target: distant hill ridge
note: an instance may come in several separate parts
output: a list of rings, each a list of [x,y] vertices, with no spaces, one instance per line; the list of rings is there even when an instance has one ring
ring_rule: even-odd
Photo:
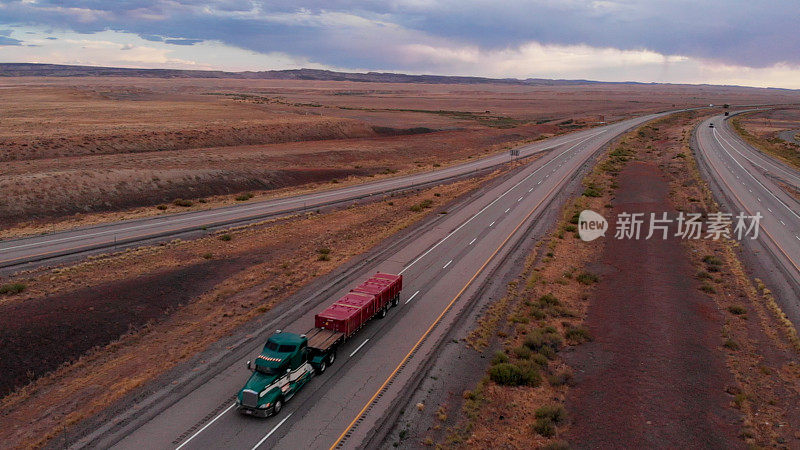
[[[510,78],[499,79],[482,77],[429,75],[415,75],[373,72],[363,73],[353,73],[314,69],[277,70],[234,72],[204,70],[146,69],[28,63],[0,63],[0,77],[40,76],[57,77],[76,77],[83,76],[116,77],[171,78],[220,78],[243,79],[270,79],[371,82],[398,83],[459,84],[483,84],[487,83],[498,84],[539,85],[577,85],[602,82],[583,80],[555,80],[532,78],[522,80]]]

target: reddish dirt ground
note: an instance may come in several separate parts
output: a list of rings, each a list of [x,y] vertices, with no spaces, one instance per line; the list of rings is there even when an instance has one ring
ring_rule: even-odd
[[[725,354],[719,350],[723,317],[711,299],[700,291],[685,247],[675,238],[643,240],[610,240],[603,253],[604,275],[591,297],[586,323],[595,340],[565,355],[567,361],[575,370],[577,384],[568,395],[567,406],[572,416],[572,423],[565,437],[579,448],[692,448],[728,448],[743,444],[737,437],[740,414],[727,406],[731,399],[724,389],[735,381],[726,368]],[[675,212],[668,199],[668,185],[654,164],[632,162],[621,172],[612,217],[622,212]],[[607,238],[614,239],[611,230]]]
[[[151,321],[166,317],[171,311],[210,289],[236,271],[253,263],[252,258],[233,260],[221,260],[205,262],[186,267],[149,274],[133,279],[108,283],[77,290],[67,294],[0,304],[0,397],[65,363],[75,359],[95,346],[104,346],[132,329],[136,329]]]

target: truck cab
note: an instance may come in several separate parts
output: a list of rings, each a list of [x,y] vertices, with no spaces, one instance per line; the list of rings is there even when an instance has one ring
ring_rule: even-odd
[[[253,373],[237,395],[237,409],[244,414],[265,417],[279,412],[283,405],[287,401],[313,376],[314,370],[308,360],[309,351],[307,338],[303,335],[298,335],[293,333],[277,332],[268,339],[261,352],[254,362],[248,361],[247,366]]]

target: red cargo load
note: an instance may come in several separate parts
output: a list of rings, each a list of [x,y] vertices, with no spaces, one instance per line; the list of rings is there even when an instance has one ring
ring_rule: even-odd
[[[353,334],[384,306],[399,294],[402,287],[402,275],[396,275],[381,273],[376,273],[375,275],[330,306],[315,316],[315,327],[344,333],[345,337],[349,337]]]
[[[347,336],[349,336],[357,330],[361,322],[360,318],[361,314],[359,309],[343,305],[333,304],[320,313],[315,316],[315,328],[331,330],[340,332]]]
[[[375,278],[388,280],[395,284],[397,288],[398,292],[402,289],[402,283],[403,277],[402,275],[398,275],[383,273],[378,272],[370,278]]]
[[[387,284],[390,288],[390,297],[393,297],[399,294],[402,289],[402,275],[397,275],[382,273],[378,272],[367,281],[369,283],[382,283]]]
[[[359,309],[361,313],[360,320],[362,324],[371,318],[377,310],[377,304],[375,295],[367,293],[354,292],[350,292],[338,300],[335,304],[338,305],[343,305]]]
[[[372,283],[368,279],[367,282],[363,283],[351,291],[355,293],[364,293],[375,296],[376,300],[376,310],[382,308],[391,301],[392,296],[390,293],[390,288],[388,285],[379,283]]]

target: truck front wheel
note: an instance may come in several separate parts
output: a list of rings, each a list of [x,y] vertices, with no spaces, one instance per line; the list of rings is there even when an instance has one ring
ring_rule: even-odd
[[[279,399],[277,399],[273,407],[273,414],[276,415],[279,413],[282,408],[282,401]]]

